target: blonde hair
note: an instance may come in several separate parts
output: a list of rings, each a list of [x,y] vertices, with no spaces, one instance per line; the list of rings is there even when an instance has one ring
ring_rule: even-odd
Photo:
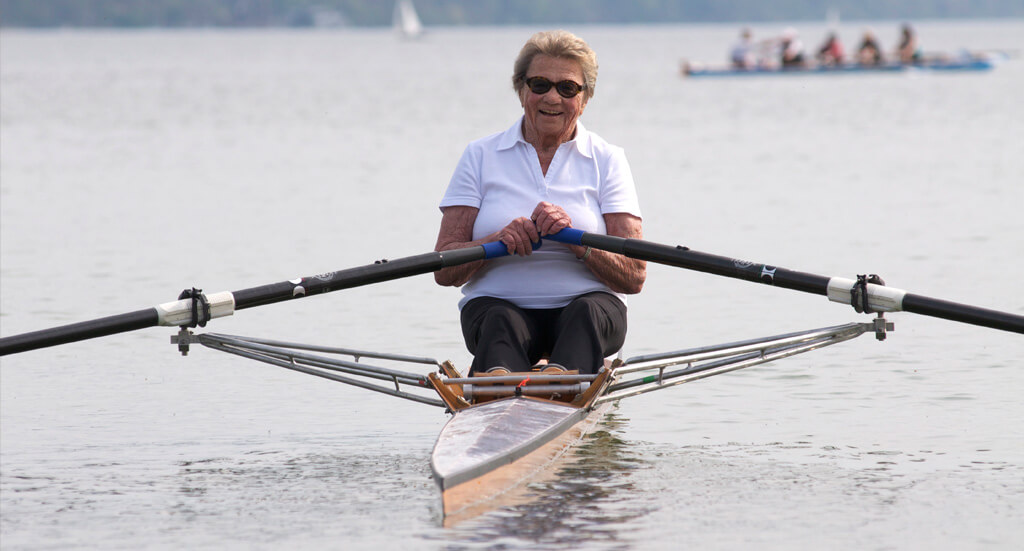
[[[513,87],[518,96],[525,85],[526,74],[533,59],[538,55],[546,55],[552,57],[568,59],[575,61],[579,64],[584,77],[583,88],[584,99],[588,101],[594,95],[598,70],[596,54],[584,40],[567,31],[561,30],[539,32],[530,37],[521,50],[514,64],[514,72],[512,78]]]

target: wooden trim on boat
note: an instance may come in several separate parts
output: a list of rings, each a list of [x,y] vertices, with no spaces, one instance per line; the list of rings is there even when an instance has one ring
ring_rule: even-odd
[[[432,372],[427,375],[427,379],[438,394],[449,410],[453,412],[470,407],[471,404],[463,398],[462,393],[461,385],[451,385],[451,387],[443,382],[436,372]],[[451,388],[457,386],[457,392]]]
[[[589,408],[597,397],[603,394],[614,379],[612,376],[614,368],[623,363],[617,359],[599,373],[597,378],[592,382],[589,388],[569,403],[574,407]]]
[[[454,365],[450,360],[446,360],[440,365],[440,369],[446,377],[453,378],[461,378],[462,376],[460,372],[456,369]]]

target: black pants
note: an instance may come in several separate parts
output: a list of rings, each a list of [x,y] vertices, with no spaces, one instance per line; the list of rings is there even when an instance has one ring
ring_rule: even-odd
[[[584,374],[596,373],[603,364],[604,358],[617,352],[624,343],[627,326],[626,306],[615,296],[601,292],[593,292],[578,297],[565,307],[553,309],[523,309],[505,300],[491,297],[479,297],[470,301],[461,310],[461,320],[466,346],[474,356],[471,372],[482,372],[499,365],[513,371],[527,371],[543,357],[547,356],[550,362]]]

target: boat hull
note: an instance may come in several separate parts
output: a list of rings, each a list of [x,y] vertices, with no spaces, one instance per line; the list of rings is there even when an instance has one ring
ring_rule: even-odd
[[[922,64],[890,64],[878,66],[845,65],[841,66],[828,66],[781,68],[761,68],[745,69],[723,68],[706,68],[691,66],[684,67],[683,74],[688,77],[735,77],[797,75],[831,75],[873,73],[899,73],[917,70],[954,72],[967,71],[986,71],[995,67],[992,61],[980,59],[961,61],[937,62]]]
[[[536,474],[556,460],[592,429],[605,412],[603,408],[591,410],[539,399],[519,397],[491,401],[458,411],[440,432],[431,457],[432,471],[441,493],[444,516],[449,516],[483,505],[520,487],[527,480],[536,480]]]

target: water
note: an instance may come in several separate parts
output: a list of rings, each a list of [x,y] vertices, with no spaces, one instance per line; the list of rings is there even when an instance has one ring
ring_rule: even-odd
[[[907,314],[895,314],[896,330],[884,344],[864,338],[828,350],[625,401],[555,478],[534,485],[540,497],[450,528],[442,527],[427,455],[446,417],[439,411],[199,349],[182,359],[167,342],[172,330],[152,329],[3,358],[0,382],[0,544],[6,549],[87,548],[506,548],[676,549],[682,544],[723,548],[1017,548],[1024,539],[1020,511],[1024,505],[1024,341],[1016,335]],[[234,290],[431,250],[440,216],[435,206],[467,141],[507,127],[520,110],[508,84],[512,58],[532,29],[437,29],[420,42],[400,42],[389,31],[0,32],[0,277],[0,322],[3,336],[141,308],[174,299],[180,289]],[[688,81],[677,77],[679,58],[718,60],[737,31],[732,25],[573,28],[592,43],[602,64],[597,94],[584,115],[589,127],[627,150],[640,190],[648,239],[825,275],[883,274],[889,284],[918,293],[1024,314],[1017,278],[1024,249],[1024,158],[1022,154],[1024,62],[1012,60],[988,74],[925,74]],[[455,307],[459,294],[419,277],[241,312],[210,324],[216,331],[449,358],[466,367]],[[627,356],[847,322],[857,314],[819,297],[651,265],[646,291],[632,299]],[[921,22],[924,49],[1024,48],[1024,21]],[[896,41],[896,23],[875,23],[886,44]],[[825,29],[802,24],[805,40],[813,45]],[[851,46],[862,25],[848,24],[841,34]]]

